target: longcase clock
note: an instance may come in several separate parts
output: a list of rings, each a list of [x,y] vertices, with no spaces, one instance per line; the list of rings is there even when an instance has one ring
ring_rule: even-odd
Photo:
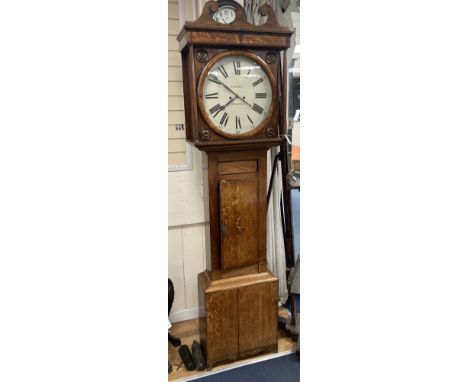
[[[283,99],[286,92],[287,68],[281,66],[281,56],[285,58],[293,31],[278,24],[271,6],[263,5],[257,11],[268,19],[262,26],[256,26],[247,22],[244,9],[232,1],[223,0],[218,3],[214,1],[207,2],[200,17],[195,22],[186,22],[178,37],[182,60],[186,139],[208,155],[210,228],[210,268],[199,275],[199,304],[205,308],[205,316],[200,319],[201,341],[210,369],[215,363],[267,351],[277,351],[277,315],[278,281],[268,270],[266,260],[266,187],[266,153],[269,148],[279,145],[286,128],[286,111]]]

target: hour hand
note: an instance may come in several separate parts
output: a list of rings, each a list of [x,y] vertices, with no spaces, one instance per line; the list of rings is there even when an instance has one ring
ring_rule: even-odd
[[[231,103],[236,99],[240,97],[236,96],[232,98],[223,106],[222,105],[222,109],[224,109]]]
[[[218,104],[214,106],[209,110],[212,115],[213,113],[213,117],[215,117],[231,103],[238,97],[233,97],[225,104],[221,106],[218,102]]]
[[[220,82],[219,83],[233,94],[235,95],[235,98],[238,98],[250,107],[252,107],[246,100],[241,97],[235,92],[226,85],[224,83]]]
[[[238,98],[245,103],[250,107],[252,107],[251,105],[230,88],[225,84],[218,79],[217,77],[213,76],[209,76],[208,79],[211,80],[211,81],[221,85]]]
[[[238,98],[239,99],[245,103],[251,108],[253,107],[247,102],[247,101],[236,94],[235,97],[234,97],[223,106],[225,107],[227,106],[236,99]]]

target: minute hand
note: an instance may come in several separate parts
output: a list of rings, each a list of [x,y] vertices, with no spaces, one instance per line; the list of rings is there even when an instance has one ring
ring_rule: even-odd
[[[218,80],[220,84],[233,94],[238,98],[245,103],[251,108],[253,107],[246,101],[242,98],[235,92],[222,82]]]

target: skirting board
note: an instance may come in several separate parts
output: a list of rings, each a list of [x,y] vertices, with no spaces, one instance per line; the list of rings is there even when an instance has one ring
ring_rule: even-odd
[[[204,315],[204,309],[202,308],[191,308],[193,309],[178,310],[180,311],[172,312],[169,316],[169,320],[172,324],[173,323],[194,319],[201,317]]]

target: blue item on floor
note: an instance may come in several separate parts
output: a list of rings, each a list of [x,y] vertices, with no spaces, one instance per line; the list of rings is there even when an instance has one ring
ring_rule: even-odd
[[[276,382],[300,382],[300,363],[296,354],[289,354],[287,355],[237,368],[225,371],[205,377],[195,380],[198,382]]]

